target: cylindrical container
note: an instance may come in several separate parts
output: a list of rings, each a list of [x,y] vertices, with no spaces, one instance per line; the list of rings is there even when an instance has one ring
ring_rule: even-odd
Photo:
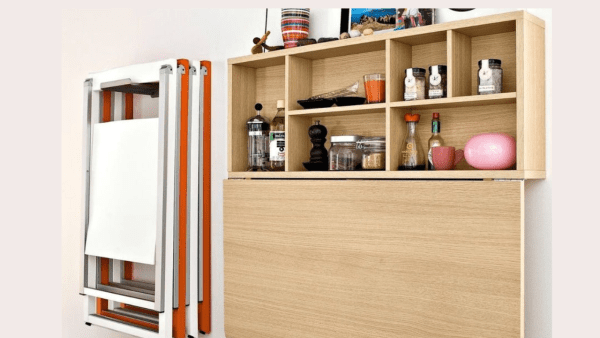
[[[369,74],[364,76],[364,84],[367,103],[376,103],[385,102],[385,74]]]
[[[281,28],[285,48],[297,47],[297,41],[301,39],[307,39],[309,34],[309,18],[310,10],[307,8],[283,8],[281,16]]]
[[[478,83],[478,87],[477,94],[480,95],[502,93],[503,71],[501,67],[501,60],[497,59],[485,59],[478,62],[479,69],[477,79]]]
[[[404,93],[404,100],[407,101],[417,100],[421,100],[426,98],[426,70],[422,68],[409,68],[405,70],[406,75],[404,83],[405,90]]]
[[[447,65],[435,65],[429,67],[429,83],[428,98],[430,99],[443,98],[447,97]]]
[[[246,123],[248,135],[248,164],[247,171],[262,171],[267,170],[270,155],[269,154],[269,131],[270,125],[268,120],[261,115],[262,105],[259,103],[255,104],[256,116],[249,118]]]
[[[386,154],[385,137],[367,137],[360,140],[357,144],[357,148],[362,151],[362,169],[367,170],[385,170],[385,160]]]
[[[336,171],[344,171],[359,170],[361,166],[361,151],[356,146],[361,136],[351,135],[346,135],[344,136],[331,136],[331,147],[329,151],[329,170]]]

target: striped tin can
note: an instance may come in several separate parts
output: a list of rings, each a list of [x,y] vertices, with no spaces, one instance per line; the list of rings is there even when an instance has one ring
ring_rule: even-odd
[[[309,20],[310,10],[307,8],[283,8],[281,18],[281,26],[283,39],[285,48],[297,47],[297,41],[301,39],[307,39],[309,34]]]

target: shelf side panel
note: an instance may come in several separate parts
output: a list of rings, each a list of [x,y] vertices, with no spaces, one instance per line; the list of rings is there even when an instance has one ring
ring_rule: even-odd
[[[229,93],[229,109],[230,113],[229,118],[229,171],[245,171],[247,166],[247,140],[246,121],[253,115],[254,111],[253,107],[256,99],[256,69],[241,66],[231,65],[229,67],[230,80]]]
[[[448,97],[468,96],[471,92],[471,87],[470,83],[471,79],[471,39],[470,37],[455,31],[450,30],[448,33],[448,64],[449,68],[448,73]]]

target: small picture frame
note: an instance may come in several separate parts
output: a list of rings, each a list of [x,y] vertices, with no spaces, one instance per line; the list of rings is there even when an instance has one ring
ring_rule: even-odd
[[[349,31],[354,30],[360,31],[362,34],[365,29],[369,28],[373,30],[375,34],[394,30],[396,26],[396,8],[351,8],[349,18]]]
[[[398,8],[396,12],[396,26],[394,30],[400,30],[431,25],[435,23],[435,9],[431,8],[430,9],[410,8]]]

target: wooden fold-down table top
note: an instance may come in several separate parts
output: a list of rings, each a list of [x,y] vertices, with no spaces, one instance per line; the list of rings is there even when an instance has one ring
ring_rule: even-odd
[[[264,338],[433,337],[509,338],[522,336],[523,281],[523,181],[431,181],[321,180],[227,180],[224,184],[225,325],[226,337],[231,338]]]

